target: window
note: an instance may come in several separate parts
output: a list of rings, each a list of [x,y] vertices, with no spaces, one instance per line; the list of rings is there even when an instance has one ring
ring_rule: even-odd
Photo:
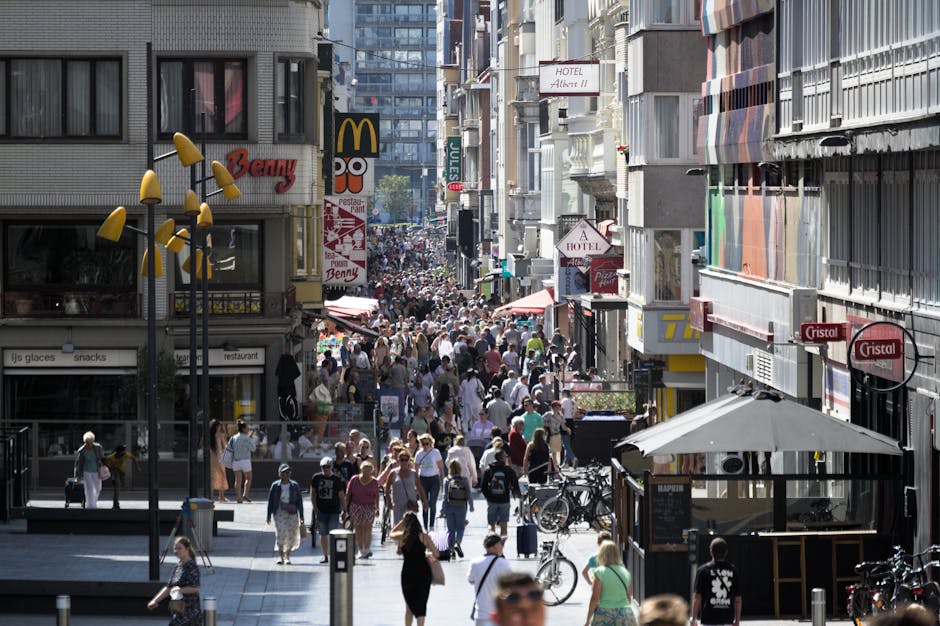
[[[222,290],[242,289],[259,291],[263,289],[262,245],[262,227],[260,223],[238,224],[221,224],[217,223],[208,229],[208,236],[209,259],[212,265],[212,277],[209,283],[209,289]],[[188,244],[182,253],[176,255],[176,286],[189,285],[189,273],[182,271],[182,265],[189,256]]]
[[[680,23],[680,0],[653,0],[653,5],[652,20],[654,24],[675,24]]]
[[[681,261],[682,253],[681,230],[657,230],[654,234],[654,264],[655,288],[654,299],[658,301],[680,301],[682,297],[681,285],[682,265]]]
[[[564,18],[564,14],[565,0],[555,0],[554,5],[554,19],[556,23],[562,21]]]
[[[659,158],[679,158],[679,96],[654,96],[654,134],[655,156]]]
[[[0,135],[16,138],[87,137],[119,137],[121,133],[122,111],[121,61],[113,59],[43,59],[0,59]]]
[[[240,138],[245,136],[247,131],[247,108],[246,61],[217,59],[203,60],[179,59],[164,59],[159,61],[159,134],[164,137],[181,130],[195,135],[204,131],[208,137],[225,138]],[[195,90],[195,111],[188,95]],[[200,118],[205,113],[205,129],[201,125]]]
[[[277,132],[279,136],[300,136],[304,133],[303,114],[303,90],[304,62],[300,60],[278,60],[277,67],[276,85],[277,93]]]
[[[630,283],[631,293],[639,297],[643,302],[647,302],[646,288],[647,290],[647,275],[648,277],[647,264],[648,256],[647,235],[645,230],[641,228],[630,228]]]
[[[3,258],[5,287],[9,290],[39,290],[84,289],[102,291],[133,291],[136,287],[136,242],[134,234],[126,229],[118,242],[109,242],[96,236],[98,224],[64,223],[52,223],[8,224],[5,229]]]

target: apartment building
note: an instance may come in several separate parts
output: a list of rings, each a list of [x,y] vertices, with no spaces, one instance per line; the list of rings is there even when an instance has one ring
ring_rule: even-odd
[[[281,355],[299,352],[299,316],[290,314],[299,301],[317,307],[320,297],[318,220],[322,190],[319,116],[323,106],[316,35],[324,28],[321,3],[282,1],[261,8],[240,2],[186,3],[99,1],[78,3],[24,0],[4,3],[4,45],[0,60],[0,304],[0,344],[4,361],[0,373],[0,419],[4,426],[30,426],[35,484],[55,487],[71,472],[72,454],[88,429],[108,451],[121,443],[136,451],[146,440],[139,351],[146,343],[146,316],[156,316],[162,376],[186,378],[188,353],[189,273],[184,265],[188,250],[176,256],[161,250],[165,275],[156,279],[157,307],[145,310],[146,280],[139,275],[144,240],[128,230],[116,245],[96,237],[96,229],[114,206],[127,206],[131,225],[146,227],[137,195],[149,155],[172,151],[171,133],[182,131],[198,142],[204,135],[207,159],[221,161],[235,176],[243,195],[233,202],[210,198],[216,221],[210,231],[213,274],[209,286],[209,415],[221,419],[278,420],[275,368]],[[190,388],[181,382],[159,396],[161,482],[168,486],[185,484]],[[174,159],[156,163],[164,200],[155,208],[157,224],[170,216],[183,221],[182,202],[191,174]]]

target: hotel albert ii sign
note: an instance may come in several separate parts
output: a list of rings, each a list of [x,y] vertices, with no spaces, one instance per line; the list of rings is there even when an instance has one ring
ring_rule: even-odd
[[[611,247],[611,243],[585,219],[581,219],[571,230],[558,241],[556,247],[563,256],[569,258],[584,258],[604,255]]]
[[[596,60],[588,60],[584,61],[539,61],[539,89],[541,97],[560,96],[597,96],[600,92],[600,62]]]
[[[323,252],[323,285],[366,285],[366,227],[368,204],[367,198],[356,196],[324,196],[324,207],[323,232],[324,239]]]

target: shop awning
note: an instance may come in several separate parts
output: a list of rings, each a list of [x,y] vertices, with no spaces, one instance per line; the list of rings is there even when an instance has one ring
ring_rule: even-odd
[[[318,313],[309,314],[309,318],[314,319],[322,319],[329,320],[338,325],[357,333],[374,337],[378,337],[379,333],[372,329],[356,323],[350,319],[336,315],[326,311]]]
[[[494,314],[544,314],[546,308],[553,306],[555,303],[553,288],[547,288],[502,306],[495,309]]]
[[[324,302],[324,306],[330,314],[339,317],[350,317],[357,318],[365,315],[369,315],[378,310],[379,305],[377,299],[351,296],[343,296],[336,300],[329,300]]]

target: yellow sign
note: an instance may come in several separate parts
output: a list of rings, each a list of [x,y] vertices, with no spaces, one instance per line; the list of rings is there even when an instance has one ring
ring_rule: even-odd
[[[371,114],[336,113],[335,119],[336,139],[336,157],[352,157],[375,158],[379,157],[378,114]],[[351,148],[346,140],[347,126],[352,134],[352,143]],[[368,142],[366,147],[363,146],[363,132],[368,131]]]

